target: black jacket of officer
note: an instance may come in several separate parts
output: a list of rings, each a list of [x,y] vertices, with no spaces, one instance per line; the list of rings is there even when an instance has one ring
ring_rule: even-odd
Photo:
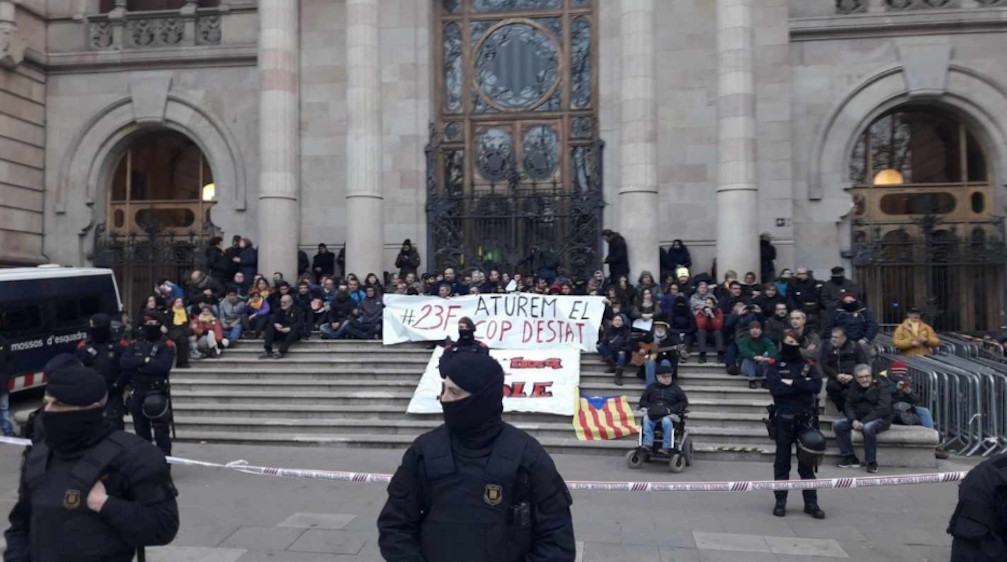
[[[163,335],[159,322],[156,326],[145,323],[151,320],[159,320],[148,316],[145,320],[142,337],[137,338],[122,355],[120,364],[124,381],[131,382],[136,389],[144,389],[155,388],[164,384],[171,370],[175,356],[175,348],[174,343]]]
[[[780,353],[775,363],[769,364],[766,372],[767,382],[774,401],[775,414],[772,421],[776,447],[774,463],[774,480],[788,480],[790,476],[792,446],[805,428],[817,428],[818,395],[822,387],[821,373],[803,358],[797,335],[793,330],[787,330],[784,334]],[[824,514],[817,505],[817,490],[802,490],[806,512],[818,519],[824,518]],[[774,515],[784,516],[788,492],[783,490],[774,492],[776,500]],[[815,479],[814,467],[798,458],[798,474],[803,479]]]
[[[498,362],[484,353],[461,353],[441,366],[441,375],[472,395],[460,400],[442,402],[445,424],[419,437],[407,451],[388,488],[389,497],[378,519],[379,543],[382,556],[389,562],[545,562],[575,561],[575,541],[570,507],[573,501],[551,458],[534,438],[502,421],[503,372]]]
[[[46,439],[32,448],[22,470],[18,500],[9,517],[11,525],[5,533],[7,548],[5,562],[129,562],[140,547],[168,544],[177,533],[179,522],[176,495],[165,458],[155,447],[139,438],[112,428],[104,418],[100,405],[106,393],[105,380],[86,367],[68,367],[51,374],[47,389],[48,400],[55,400],[42,415]]]
[[[1007,454],[1000,454],[980,464],[971,470],[960,485],[958,504],[946,531],[953,536],[951,562],[991,562],[1007,560]]]
[[[122,429],[123,404],[122,395],[126,381],[121,368],[121,360],[123,353],[129,346],[128,342],[113,337],[110,316],[103,314],[96,314],[89,320],[88,337],[78,345],[75,354],[83,365],[92,369],[104,378],[108,391],[108,396],[105,410],[106,416],[118,429]]]

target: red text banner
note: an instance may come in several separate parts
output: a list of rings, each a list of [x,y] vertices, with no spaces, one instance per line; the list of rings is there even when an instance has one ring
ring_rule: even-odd
[[[504,410],[508,412],[529,412],[573,416],[578,395],[580,368],[580,354],[575,348],[554,348],[539,350],[490,350],[491,356],[499,362],[504,370]],[[438,367],[444,349],[439,347],[434,351],[407,409],[408,414],[438,414],[443,411],[437,399],[441,392],[442,382]]]
[[[410,341],[437,341],[450,337],[456,340],[458,320],[463,317],[470,317],[476,325],[476,338],[492,348],[511,349],[538,349],[562,347],[570,347],[594,353],[605,307],[603,297],[581,296],[556,296],[517,293],[504,295],[473,295],[450,298],[397,295],[384,295],[383,342],[388,345]]]

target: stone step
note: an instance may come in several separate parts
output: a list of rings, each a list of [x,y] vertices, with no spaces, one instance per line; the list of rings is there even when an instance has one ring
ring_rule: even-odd
[[[332,435],[291,432],[281,433],[206,431],[182,427],[177,431],[177,440],[185,442],[205,442],[243,444],[266,444],[310,446],[405,449],[414,440],[414,436],[398,434],[380,435],[361,433]],[[926,469],[937,467],[932,448],[936,445],[936,432],[930,440],[904,434],[907,430],[911,433],[921,428],[899,428],[879,435],[879,462],[887,466]],[[571,433],[571,437],[545,437],[538,440],[551,453],[601,454],[622,456],[635,447],[639,438],[635,435],[616,440],[600,441],[579,441]],[[764,445],[693,443],[697,460],[755,460],[772,462],[775,448],[767,439]],[[834,463],[838,455],[838,449],[830,445],[825,463]],[[861,460],[863,456],[858,433],[854,433],[854,442]],[[850,471],[852,477],[860,474],[856,471]],[[318,468],[288,466],[287,468]],[[341,469],[353,471],[353,466]]]
[[[304,446],[320,446],[342,448],[380,448],[405,450],[415,438],[405,435],[379,435],[363,434],[317,435],[290,433],[230,433],[179,429],[176,440],[184,442],[207,442],[237,444],[266,444]],[[591,454],[623,456],[637,445],[636,435],[618,440],[600,441],[580,441],[575,438],[544,438],[539,440],[545,449],[552,454]],[[697,443],[694,447],[697,460],[716,460],[720,461],[747,460],[772,461],[772,451],[757,447],[733,446],[717,446]],[[354,467],[332,467],[332,469],[354,470]],[[286,468],[319,468],[287,466]]]
[[[279,404],[193,404],[177,401],[174,405],[179,417],[205,418],[216,417],[238,417],[247,419],[270,418],[284,418],[301,420],[320,419],[347,419],[380,421],[419,420],[430,420],[432,415],[421,415],[405,414],[401,407],[382,405],[300,405],[293,409],[287,405]],[[766,413],[727,413],[716,411],[693,410],[689,414],[689,420],[706,426],[719,427],[762,427],[761,421]],[[514,423],[554,423],[565,418],[556,415],[518,412],[509,412],[504,414],[504,420]],[[831,421],[822,419],[823,426],[831,426]],[[439,419],[437,415],[432,416]]]
[[[172,391],[174,403],[182,405],[209,407],[220,404],[230,404],[252,410],[268,405],[292,409],[307,405],[322,406],[354,405],[362,408],[382,406],[393,406],[400,412],[404,412],[413,394],[413,389],[379,390],[327,392],[317,391],[289,391],[233,389],[218,391],[199,389],[193,390],[174,387]],[[695,412],[701,411],[731,413],[741,413],[765,415],[765,406],[770,402],[766,399],[761,400],[743,399],[719,399],[711,400],[690,398],[690,409]],[[639,398],[633,395],[629,400],[634,404]]]
[[[414,367],[404,367],[386,366],[356,369],[318,369],[293,367],[282,370],[265,365],[227,368],[227,364],[208,361],[194,362],[192,369],[176,370],[172,375],[173,382],[197,378],[205,380],[284,380],[292,382],[324,382],[328,380],[350,378],[357,379],[410,380],[417,384],[423,371]],[[710,372],[684,370],[679,373],[679,383],[702,382],[709,386],[719,385],[747,387],[747,381],[742,377]],[[582,371],[581,378],[582,382],[599,383],[606,383],[614,381],[614,374],[598,371]],[[643,389],[643,381],[628,372],[623,378],[627,386],[633,385]]]
[[[274,378],[267,379],[263,378],[249,380],[190,377],[175,376],[170,380],[174,391],[211,391],[225,393],[236,391],[271,390],[276,392],[275,396],[316,391],[334,391],[346,389],[372,390],[376,391],[387,390],[391,391],[408,390],[410,398],[418,380],[401,379],[392,381],[373,379],[356,379],[333,377],[326,380],[313,380]],[[768,404],[771,400],[768,392],[761,389],[752,390],[747,387],[707,386],[699,383],[683,382],[682,387],[691,400],[747,398],[754,400],[761,400]],[[642,394],[644,388],[642,383],[633,382],[620,387],[611,382],[601,383],[582,381],[580,387],[582,394],[593,395],[626,395],[632,400]]]
[[[288,352],[281,361],[295,359],[359,358],[366,357],[376,354],[384,355],[389,358],[401,358],[428,361],[432,352],[428,350],[413,350],[409,349],[403,350],[391,349],[383,350],[379,348],[368,349],[314,348],[305,349],[296,344]],[[223,350],[222,357],[230,360],[257,359],[264,349],[262,345],[254,346],[242,340],[237,344]]]
[[[375,419],[345,419],[341,418],[319,419],[303,419],[284,417],[257,418],[213,416],[179,416],[176,420],[177,427],[199,431],[238,433],[254,432],[267,433],[289,433],[335,435],[347,433],[365,433],[377,435],[410,435],[415,437],[440,425],[443,421],[439,415],[413,416],[408,419],[387,420]],[[773,446],[762,425],[750,424],[746,426],[717,426],[703,425],[703,420],[692,417],[689,421],[689,431],[695,442],[720,445]],[[576,435],[571,420],[557,416],[547,422],[513,421],[514,425],[537,438],[561,438]],[[823,428],[823,432],[831,446],[835,442],[831,429]]]

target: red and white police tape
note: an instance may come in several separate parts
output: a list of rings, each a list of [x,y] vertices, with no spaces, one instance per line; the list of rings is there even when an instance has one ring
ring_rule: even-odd
[[[568,488],[573,491],[667,492],[737,492],[821,489],[845,489],[908,485],[950,483],[962,480],[968,472],[952,472],[849,478],[818,479],[783,481],[690,482],[637,482],[567,481]],[[170,464],[232,470],[250,474],[300,479],[339,481],[361,483],[389,483],[392,475],[388,474],[278,468],[251,465],[242,459],[223,464],[173,457],[167,457]],[[0,437],[0,444],[27,446],[31,444],[30,440],[17,438]]]

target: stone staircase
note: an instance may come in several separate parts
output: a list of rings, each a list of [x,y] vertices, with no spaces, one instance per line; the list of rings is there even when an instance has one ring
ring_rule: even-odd
[[[297,344],[283,360],[260,360],[261,341],[242,340],[219,359],[194,362],[191,369],[174,371],[171,378],[178,440],[201,442],[294,444],[320,446],[405,448],[416,436],[441,424],[440,415],[412,415],[404,413],[432,351],[422,344],[407,344],[385,348],[378,342],[350,341],[321,341],[316,338]],[[727,376],[720,364],[699,365],[693,360],[679,368],[679,382],[690,398],[689,428],[698,458],[771,460],[774,446],[767,436],[762,421],[771,398],[765,389],[750,390],[742,377]],[[536,437],[549,451],[622,455],[635,445],[635,436],[621,440],[578,442],[570,418],[539,414],[507,413],[505,419]],[[897,427],[881,436],[881,461],[890,466],[935,467],[932,450],[937,438],[919,433],[923,429]],[[640,380],[628,375],[625,386],[617,387],[598,356],[585,354],[582,358],[581,391],[592,395],[626,395],[634,406],[645,386]],[[830,455],[837,455],[829,416],[823,416],[823,431],[830,440]]]

